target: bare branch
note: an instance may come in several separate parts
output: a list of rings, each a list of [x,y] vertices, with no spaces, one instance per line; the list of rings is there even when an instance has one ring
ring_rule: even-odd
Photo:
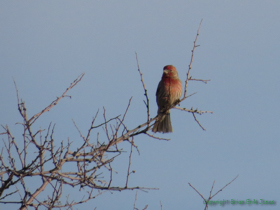
[[[207,202],[207,201],[203,196],[196,188],[191,185],[191,183],[188,183],[190,186],[191,187],[196,191],[205,202]]]
[[[215,196],[229,185],[236,179],[237,179],[238,175],[233,179],[233,180],[228,183],[222,188],[216,192],[213,196],[212,195],[211,197],[212,193],[214,187],[215,181],[213,182],[210,192],[209,198],[206,200],[202,194],[194,187],[189,183],[188,183],[190,186],[191,187],[197,192],[204,201],[205,205],[205,210],[209,209],[208,208],[209,201]]]
[[[207,84],[208,81],[212,81],[210,79],[206,80],[202,79],[193,79],[190,75],[189,81],[200,81],[206,84]]]
[[[147,135],[152,138],[159,140],[163,140],[168,141],[172,139],[163,138],[157,137],[151,134],[147,133],[144,133]]]
[[[210,193],[210,197],[211,197],[214,186],[215,182],[215,181],[214,179],[213,183]]]
[[[200,114],[201,116],[201,114],[210,113],[212,114],[214,112],[210,111],[201,111],[197,109],[194,110],[193,108],[189,109],[178,107],[174,107],[172,108],[177,109],[182,111],[186,111],[192,113]]]
[[[206,130],[200,123],[197,119],[195,115],[195,113],[192,113],[195,120],[201,128],[205,131]]]
[[[117,117],[112,118],[107,121],[106,121],[103,123],[96,126],[92,126],[91,129],[94,129],[100,127],[100,126],[108,124],[109,122],[116,119],[120,117],[122,115],[118,115]],[[105,109],[103,106],[104,110],[105,110]]]
[[[136,191],[135,197],[134,206],[133,210],[137,209],[136,208],[136,204],[138,191]]]
[[[237,175],[233,180],[228,183],[222,188],[214,194],[211,198],[211,199],[215,196],[225,188],[238,178],[239,175]],[[213,185],[214,185],[214,184],[213,183]]]
[[[146,205],[143,210],[146,210],[148,207],[148,205]]]
[[[140,69],[140,66],[139,65],[137,53],[135,53],[136,57],[137,64],[139,75],[140,73],[141,82],[144,90],[144,94],[146,98],[146,101],[143,102],[145,103],[147,110],[147,122],[149,121],[150,117],[149,101],[147,90],[145,86],[144,80],[143,79],[143,75]],[[147,124],[147,127],[149,127],[149,124]]]
[[[29,120],[30,125],[32,125],[38,118],[40,116],[44,113],[48,111],[54,106],[63,98],[67,96],[66,93],[75,86],[79,83],[85,74],[86,73],[82,73],[77,79],[73,81],[63,94],[52,102],[50,105],[45,108],[40,112],[36,114],[32,117]]]
[[[189,66],[187,73],[187,77],[185,82],[184,97],[185,99],[187,96],[187,88],[189,79],[189,75],[191,70],[194,56],[194,52],[195,50],[199,45],[196,44],[199,34],[200,29],[203,19],[202,19],[200,23],[199,28],[198,28],[196,36],[193,47],[192,52],[191,58]]]
[[[133,140],[132,140],[130,153],[129,157],[129,161],[127,175],[126,183],[125,187],[129,186],[128,185],[129,175],[130,177],[131,171],[130,173],[131,160],[133,149]],[[131,172],[134,173],[134,171]]]

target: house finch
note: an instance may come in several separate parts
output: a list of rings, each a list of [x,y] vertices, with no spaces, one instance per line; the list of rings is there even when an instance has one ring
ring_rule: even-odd
[[[158,85],[158,87],[156,93],[156,97],[158,108],[158,116],[159,116],[154,125],[152,131],[155,132],[160,132],[165,133],[172,132],[172,128],[170,116],[170,107],[179,100],[182,94],[182,85],[180,80],[178,76],[178,73],[175,67],[171,65],[168,65],[163,68],[163,73],[162,78]]]

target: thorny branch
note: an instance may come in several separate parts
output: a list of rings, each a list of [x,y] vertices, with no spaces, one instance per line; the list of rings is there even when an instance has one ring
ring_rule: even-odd
[[[71,148],[71,143],[69,140],[66,144],[62,141],[60,146],[55,146],[54,135],[54,125],[50,124],[44,139],[42,135],[43,129],[33,132],[31,128],[34,122],[43,114],[50,110],[61,99],[66,96],[67,91],[73,88],[82,78],[84,74],[82,74],[69,86],[63,94],[40,112],[36,114],[29,119],[27,116],[27,110],[23,101],[19,99],[18,89],[15,83],[18,100],[18,109],[22,117],[24,122],[20,123],[24,129],[24,142],[23,147],[19,147],[7,125],[1,127],[5,130],[0,134],[8,136],[8,140],[3,142],[5,146],[2,150],[0,158],[0,177],[2,184],[0,191],[0,203],[12,203],[21,205],[20,209],[26,209],[30,206],[36,207],[43,206],[47,208],[52,208],[71,207],[77,204],[83,203],[101,194],[100,192],[94,195],[93,190],[112,191],[132,190],[139,189],[144,191],[158,188],[133,187],[129,187],[128,178],[132,172],[130,170],[132,151],[133,146],[139,151],[133,140],[136,132],[147,124],[143,124],[129,131],[127,126],[124,122],[132,99],[131,97],[122,119],[120,115],[107,120],[106,109],[103,107],[103,112],[104,122],[95,126],[98,111],[92,121],[91,126],[86,135],[83,135],[73,119],[74,125],[78,131],[83,142],[74,152]],[[123,151],[117,147],[117,144],[124,141],[131,143],[131,150],[127,178],[125,186],[112,186],[114,170],[111,164]],[[88,188],[92,189],[88,194],[88,198],[83,199],[78,202],[70,202],[67,200],[63,205],[60,200],[64,185],[73,187],[78,186],[82,189]],[[37,177],[41,177],[42,183],[34,192],[29,191],[25,181],[25,177]],[[101,143],[97,137],[96,143],[92,142],[90,138],[92,132],[103,127],[108,142]],[[38,195],[42,193],[50,185],[53,192],[44,202],[37,199]],[[18,192],[21,201],[6,201],[6,198]],[[71,163],[76,164],[77,169],[73,171],[69,171],[64,165]],[[15,187],[17,190],[11,193],[2,194],[11,187]],[[13,156],[13,150],[15,150],[21,165],[16,164],[16,157]],[[5,151],[8,158],[8,164],[4,161],[3,154]],[[106,170],[109,171],[109,182],[106,181]],[[31,149],[36,152],[30,154]],[[112,122],[116,124],[112,126]],[[97,136],[100,136],[98,131]]]
[[[185,81],[184,95],[183,99],[187,97],[187,90],[188,82],[191,78],[190,76],[190,72],[192,68],[193,59],[194,57],[194,53],[196,48],[200,46],[196,44],[198,38],[201,25],[203,20],[201,20],[199,27],[197,31],[196,37],[194,43],[193,48],[191,52],[192,52],[189,66],[187,73],[187,77]]]
[[[210,81],[211,80],[197,79],[193,79],[191,75],[190,77],[190,72],[192,68],[192,66],[194,55],[195,49],[201,45],[196,45],[199,34],[200,29],[203,19],[202,19],[199,25],[195,39],[193,47],[189,66],[186,76],[187,76],[185,81],[184,94],[183,98],[178,103],[182,102],[183,101],[187,98],[188,98],[187,93],[188,82],[191,80],[198,81],[203,81],[206,85],[208,81]],[[195,115],[196,113],[202,115],[200,114],[207,113],[214,113],[211,111],[203,111],[193,110],[193,108],[191,108],[191,110],[183,108],[176,107],[176,109],[179,109],[183,111],[191,112],[194,118],[194,119],[203,130],[206,130],[200,123],[197,119]]]
[[[147,110],[147,122],[149,122],[150,117],[149,101],[147,90],[145,86],[144,80],[143,79],[143,75],[140,69],[138,58],[137,53],[135,53],[136,55],[136,59],[137,63],[138,71],[140,75],[142,85],[144,90],[144,94],[146,98],[146,101],[143,102],[145,103]],[[147,124],[147,128],[149,128],[149,123]]]
[[[103,122],[99,124],[96,123],[99,111],[95,115],[92,120],[90,127],[84,135],[73,119],[74,126],[77,130],[82,141],[77,141],[79,146],[72,146],[72,140],[57,142],[54,134],[55,128],[55,124],[50,123],[47,130],[41,129],[35,130],[34,125],[37,120],[45,113],[51,110],[64,97],[72,97],[65,94],[82,80],[84,73],[77,77],[64,92],[41,111],[29,118],[27,114],[27,109],[24,101],[20,99],[16,83],[14,80],[18,104],[18,110],[23,120],[20,124],[23,128],[23,141],[17,141],[8,127],[9,126],[2,126],[3,131],[0,135],[5,135],[8,140],[3,140],[4,146],[1,151],[0,156],[0,180],[2,184],[0,191],[0,203],[6,203],[19,204],[21,209],[26,209],[30,207],[37,209],[41,206],[48,208],[71,208],[75,205],[83,203],[95,198],[104,192],[109,191],[133,190],[138,189],[144,191],[158,188],[133,187],[129,186],[129,176],[136,171],[130,169],[133,147],[139,152],[138,148],[134,141],[135,136],[143,134],[155,139],[162,140],[168,140],[170,139],[161,138],[149,133],[150,128],[157,117],[150,118],[150,109],[148,93],[139,64],[137,53],[136,56],[137,65],[144,91],[145,98],[144,102],[147,110],[147,121],[134,128],[130,129],[125,120],[131,103],[132,97],[129,100],[128,104],[122,117],[120,115],[110,118],[107,117],[105,108],[103,108]],[[118,146],[123,142],[130,144],[130,151],[127,170],[126,181],[125,186],[113,186],[116,172],[113,167],[113,161],[125,151]],[[177,103],[167,109],[173,108],[193,114],[195,121],[204,129],[196,118],[195,114],[213,113],[210,111],[201,111],[192,108],[188,109],[174,106],[186,99],[188,81],[198,79],[193,79],[189,76],[193,59],[197,38],[199,34],[200,25],[199,27],[193,49],[185,86],[185,90],[184,97]],[[76,185],[80,191],[87,192],[87,197],[83,197],[80,201],[70,200],[70,196],[63,204],[61,198],[65,188],[72,187],[75,189]],[[29,186],[30,182],[25,179],[31,177],[33,180],[39,177],[36,190],[31,190]],[[45,199],[38,199],[39,194],[44,195],[44,189],[51,190],[51,194],[45,195]],[[18,194],[18,200],[11,201],[6,199],[11,197],[9,196]],[[100,128],[103,128],[103,137],[100,133]],[[208,80],[197,80],[207,82]]]

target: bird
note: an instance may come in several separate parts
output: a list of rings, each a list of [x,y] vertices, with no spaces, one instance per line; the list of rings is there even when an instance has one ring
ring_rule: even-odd
[[[163,69],[163,73],[162,78],[159,83],[157,88],[156,95],[156,100],[158,107],[158,117],[152,129],[153,133],[159,132],[164,133],[168,133],[173,131],[171,122],[170,113],[170,107],[176,103],[178,103],[182,94],[182,84],[180,79],[179,78],[178,73],[176,69],[173,65],[166,65]]]

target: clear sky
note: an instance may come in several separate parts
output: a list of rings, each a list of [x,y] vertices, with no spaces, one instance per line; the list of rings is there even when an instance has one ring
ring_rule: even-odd
[[[256,199],[275,200],[277,205],[227,205],[226,209],[278,209],[280,190],[279,116],[280,48],[280,1],[244,0],[198,0],[194,1],[184,0],[169,1],[165,0],[75,1],[71,0],[55,1],[2,1],[0,7],[0,124],[9,125],[11,130],[20,142],[21,126],[14,123],[21,120],[17,108],[16,94],[12,78],[16,81],[20,96],[25,100],[29,117],[40,111],[64,91],[77,76],[85,72],[83,80],[69,92],[73,99],[66,98],[38,121],[36,126],[46,128],[51,121],[56,123],[56,141],[69,139],[79,145],[81,140],[72,122],[73,118],[84,133],[88,130],[91,121],[97,110],[106,107],[108,119],[124,113],[130,96],[134,96],[126,120],[130,129],[146,121],[146,111],[143,101],[144,97],[134,53],[138,53],[139,62],[150,99],[152,118],[156,115],[157,108],[155,98],[155,92],[162,73],[163,66],[170,64],[176,66],[181,80],[185,80],[193,43],[200,20],[204,18],[202,24],[193,63],[192,77],[202,79],[212,79],[207,85],[199,82],[190,82],[188,93],[198,92],[182,103],[181,107],[212,111],[215,113],[197,116],[206,131],[202,130],[193,119],[192,115],[178,110],[172,110],[171,115],[174,133],[160,136],[170,138],[172,141],[160,141],[143,136],[136,137],[135,141],[142,153],[133,155],[131,168],[137,172],[130,177],[130,186],[157,187],[161,190],[145,192],[139,191],[136,206],[142,210],[147,204],[149,209],[160,209],[160,200],[164,209],[203,209],[202,200],[196,192],[188,186],[188,181],[207,198],[213,182],[216,179],[215,192],[239,174],[235,181],[213,199],[216,200],[237,200]],[[135,191],[107,193],[77,208],[86,209],[96,207],[101,210],[112,209],[133,209]],[[124,185],[123,173],[125,173],[128,160],[126,156],[116,160],[115,168],[119,173],[116,177],[115,185]],[[102,113],[97,121],[102,124]],[[219,204],[211,209],[222,209]]]

